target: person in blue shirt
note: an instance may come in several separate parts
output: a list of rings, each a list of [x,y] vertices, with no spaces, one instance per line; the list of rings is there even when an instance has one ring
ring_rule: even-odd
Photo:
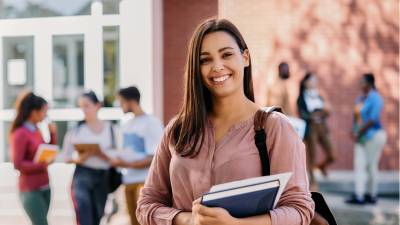
[[[355,172],[355,193],[345,202],[352,204],[364,204],[369,203],[374,205],[377,201],[377,176],[379,160],[387,138],[380,119],[384,103],[382,98],[376,89],[374,75],[369,73],[363,75],[361,83],[361,87],[363,94],[355,101],[354,118],[353,127],[351,136],[355,142],[354,168]]]
[[[127,207],[132,225],[140,225],[136,217],[137,202],[141,188],[142,188],[146,179],[152,160],[162,136],[164,128],[162,122],[154,116],[146,113],[140,105],[140,92],[135,86],[119,89],[118,96],[121,106],[124,113],[133,113],[135,117],[134,117],[122,124],[121,128],[122,134],[123,149],[120,156],[114,159],[110,159],[113,166],[123,168],[123,181],[125,188],[125,194]]]

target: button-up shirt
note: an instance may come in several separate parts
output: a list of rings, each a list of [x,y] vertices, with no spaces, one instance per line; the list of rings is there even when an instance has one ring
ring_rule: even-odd
[[[204,141],[197,156],[193,158],[180,156],[174,149],[169,138],[171,123],[167,127],[165,134],[154,158],[149,175],[143,188],[138,203],[137,216],[142,225],[170,225],[175,215],[182,211],[191,211],[193,201],[209,190],[212,185],[254,177],[262,176],[261,162],[259,154],[254,141],[254,116],[233,126],[217,144],[215,140],[215,129],[210,121],[206,124]],[[266,121],[267,146],[269,151],[271,174],[275,174],[292,171],[292,175],[275,209],[270,211],[272,225],[308,225],[313,215],[314,205],[309,191],[305,159],[305,150],[304,145],[286,117],[278,113],[273,113]]]

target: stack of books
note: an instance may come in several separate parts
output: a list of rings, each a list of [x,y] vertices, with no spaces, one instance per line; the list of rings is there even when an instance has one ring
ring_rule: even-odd
[[[230,182],[213,186],[208,193],[203,194],[201,202],[204,205],[210,207],[220,207],[226,209],[233,217],[240,218],[264,214],[275,208],[286,185],[291,176],[291,172],[269,176],[265,176]]]

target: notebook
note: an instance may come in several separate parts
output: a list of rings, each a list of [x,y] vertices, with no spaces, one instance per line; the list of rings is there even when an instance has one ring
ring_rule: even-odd
[[[74,149],[80,154],[81,154],[85,152],[89,152],[93,153],[96,152],[101,151],[99,144],[95,143],[81,143],[77,144],[74,144]]]
[[[47,144],[40,144],[34,158],[34,162],[39,163],[48,163],[55,159],[56,156],[59,150],[59,148],[57,145]]]
[[[226,209],[233,217],[240,218],[264,214],[275,208],[284,189],[291,175],[291,172],[269,176],[265,176],[241,180],[212,186],[208,193],[203,194],[201,202],[204,205],[210,207],[220,207]]]

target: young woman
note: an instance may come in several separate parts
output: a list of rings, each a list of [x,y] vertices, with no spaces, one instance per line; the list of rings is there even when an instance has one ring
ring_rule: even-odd
[[[319,93],[318,89],[317,78],[313,73],[307,72],[300,83],[300,92],[297,101],[298,112],[299,112],[301,118],[306,121],[306,131],[304,139],[305,140],[307,155],[307,166],[309,171],[310,181],[313,188],[317,189],[317,187],[313,172],[314,166],[318,167],[325,176],[327,175],[326,167],[334,162],[334,156],[329,135],[329,131],[326,119],[329,117],[329,112],[325,102]],[[321,145],[325,154],[325,158],[323,162],[316,165],[315,161],[317,144]]]
[[[40,122],[45,118],[48,108],[47,102],[41,97],[37,96],[31,92],[24,94],[17,102],[16,107],[16,116],[11,126],[10,135],[11,158],[15,168],[20,172],[19,179],[19,196],[23,206],[33,225],[48,225],[47,216],[49,208],[51,191],[50,191],[48,171],[47,172],[48,163],[37,163],[33,161],[35,155],[38,149],[39,145],[45,143],[37,125]],[[51,139],[50,144],[56,144],[56,128],[52,123],[49,127]]]
[[[78,103],[84,114],[84,120],[76,127],[68,132],[65,137],[64,142],[63,151],[59,159],[67,162],[76,164],[75,170],[72,183],[72,196],[76,214],[77,224],[84,225],[99,225],[101,219],[104,213],[104,209],[109,191],[109,182],[108,175],[110,166],[108,160],[107,153],[115,149],[115,139],[113,128],[111,123],[100,120],[97,115],[98,111],[102,106],[94,92],[91,91],[79,96]],[[74,144],[94,143],[99,144],[101,151],[88,151],[78,154],[75,149]]]
[[[266,121],[267,144],[271,163],[271,173],[292,172],[292,176],[278,204],[277,208],[264,215],[240,219],[232,217],[227,211],[221,208],[211,208],[201,205],[199,199],[213,185],[262,175],[261,163],[258,151],[254,143],[254,127],[253,122],[255,114],[260,108],[254,102],[251,72],[251,62],[248,48],[237,28],[227,20],[211,19],[202,23],[195,31],[190,43],[186,66],[184,99],[182,109],[175,119],[170,122],[155,156],[147,179],[138,202],[137,216],[140,223],[144,225],[159,225],[163,224],[186,225],[264,224],[292,224],[308,224],[313,216],[314,205],[308,187],[304,146],[286,117],[278,113],[273,113]]]
[[[361,82],[362,95],[355,101],[354,117],[354,121],[352,133],[352,137],[355,142],[354,168],[355,172],[355,193],[345,202],[352,204],[375,204],[377,201],[377,177],[379,161],[382,151],[387,139],[386,133],[382,126],[381,115],[384,105],[383,99],[375,87],[375,79],[373,74],[369,73],[363,75]]]

